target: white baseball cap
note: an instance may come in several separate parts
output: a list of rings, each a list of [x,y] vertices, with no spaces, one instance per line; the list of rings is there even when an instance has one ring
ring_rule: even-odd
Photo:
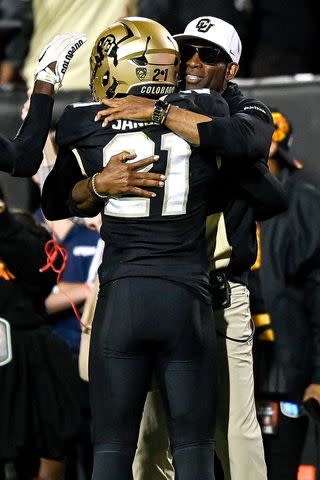
[[[174,35],[175,40],[180,44],[190,40],[194,41],[198,39],[201,39],[218,46],[226,52],[233,62],[238,64],[240,59],[242,48],[241,41],[237,32],[233,26],[227,22],[218,18],[210,16],[203,16],[195,19],[187,25],[183,34]]]

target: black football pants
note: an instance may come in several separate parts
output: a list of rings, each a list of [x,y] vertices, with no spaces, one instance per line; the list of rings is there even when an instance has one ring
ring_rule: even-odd
[[[214,480],[214,450],[213,445],[215,409],[215,330],[211,305],[205,304],[184,287],[172,282],[156,278],[132,277],[119,280],[101,287],[95,314],[90,351],[90,394],[93,422],[94,464],[92,480],[132,480],[132,464],[135,453],[144,403],[153,372],[156,374],[166,410],[175,470],[177,480]]]

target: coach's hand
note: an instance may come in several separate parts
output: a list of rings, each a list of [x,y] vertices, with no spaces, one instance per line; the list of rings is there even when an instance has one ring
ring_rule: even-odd
[[[155,103],[155,100],[131,95],[121,98],[108,99],[104,98],[101,102],[109,107],[109,108],[99,111],[95,117],[95,121],[99,121],[103,119],[102,127],[107,127],[108,123],[114,120],[124,119],[146,121],[151,121]]]
[[[101,195],[113,196],[117,195],[132,194],[137,196],[150,198],[156,196],[156,194],[140,187],[163,187],[165,178],[163,174],[141,171],[150,166],[159,159],[159,156],[151,156],[137,161],[131,162],[136,158],[135,154],[124,151],[116,155],[112,156],[108,163],[100,173],[95,178],[95,185],[97,192]]]

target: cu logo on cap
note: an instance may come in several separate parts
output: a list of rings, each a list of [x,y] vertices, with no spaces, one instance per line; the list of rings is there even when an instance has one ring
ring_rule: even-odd
[[[214,24],[209,21],[211,20],[207,18],[204,18],[200,19],[196,26],[196,29],[200,32],[206,33]]]

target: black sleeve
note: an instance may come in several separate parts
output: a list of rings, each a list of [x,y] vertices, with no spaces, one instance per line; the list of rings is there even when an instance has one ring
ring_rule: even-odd
[[[36,173],[41,163],[43,156],[43,150],[48,134],[51,120],[53,104],[53,98],[48,95],[42,94],[32,94],[30,104],[30,108],[28,114],[17,135],[13,140],[8,139],[0,135],[0,169],[14,176],[25,177],[30,177]]]
[[[267,165],[262,161],[258,161],[252,164],[243,166],[240,164],[232,165],[224,160],[213,184],[210,200],[210,212],[223,211],[231,198],[244,200],[253,210],[255,221],[263,221],[273,217],[281,213],[287,209],[288,205],[287,193],[282,185],[270,172]]]
[[[288,206],[287,194],[284,188],[278,179],[271,174],[265,162],[259,161],[243,169],[239,177],[239,187],[248,203],[253,209],[256,222],[257,221],[264,221],[286,210]]]
[[[199,123],[198,128],[200,139],[200,147],[207,148],[211,148],[217,153],[236,160],[237,158],[241,157],[250,161],[255,161],[260,158],[266,159],[268,154],[274,129],[273,124],[272,117],[268,109],[260,102],[247,99],[238,102],[237,109],[230,110],[231,118],[214,118],[211,122]]]
[[[57,158],[53,168],[46,179],[43,189],[41,199],[41,204],[44,215],[49,220],[58,220],[74,216],[74,212],[70,209],[69,202],[72,190],[75,184],[86,177],[82,173],[75,157],[71,150],[66,147],[59,147]]]
[[[205,89],[200,93],[193,91],[184,91],[168,95],[165,100],[178,107],[185,109],[204,115],[211,117],[229,117],[229,106],[225,99],[217,92],[206,89]],[[211,93],[206,93],[206,90],[207,90]]]

